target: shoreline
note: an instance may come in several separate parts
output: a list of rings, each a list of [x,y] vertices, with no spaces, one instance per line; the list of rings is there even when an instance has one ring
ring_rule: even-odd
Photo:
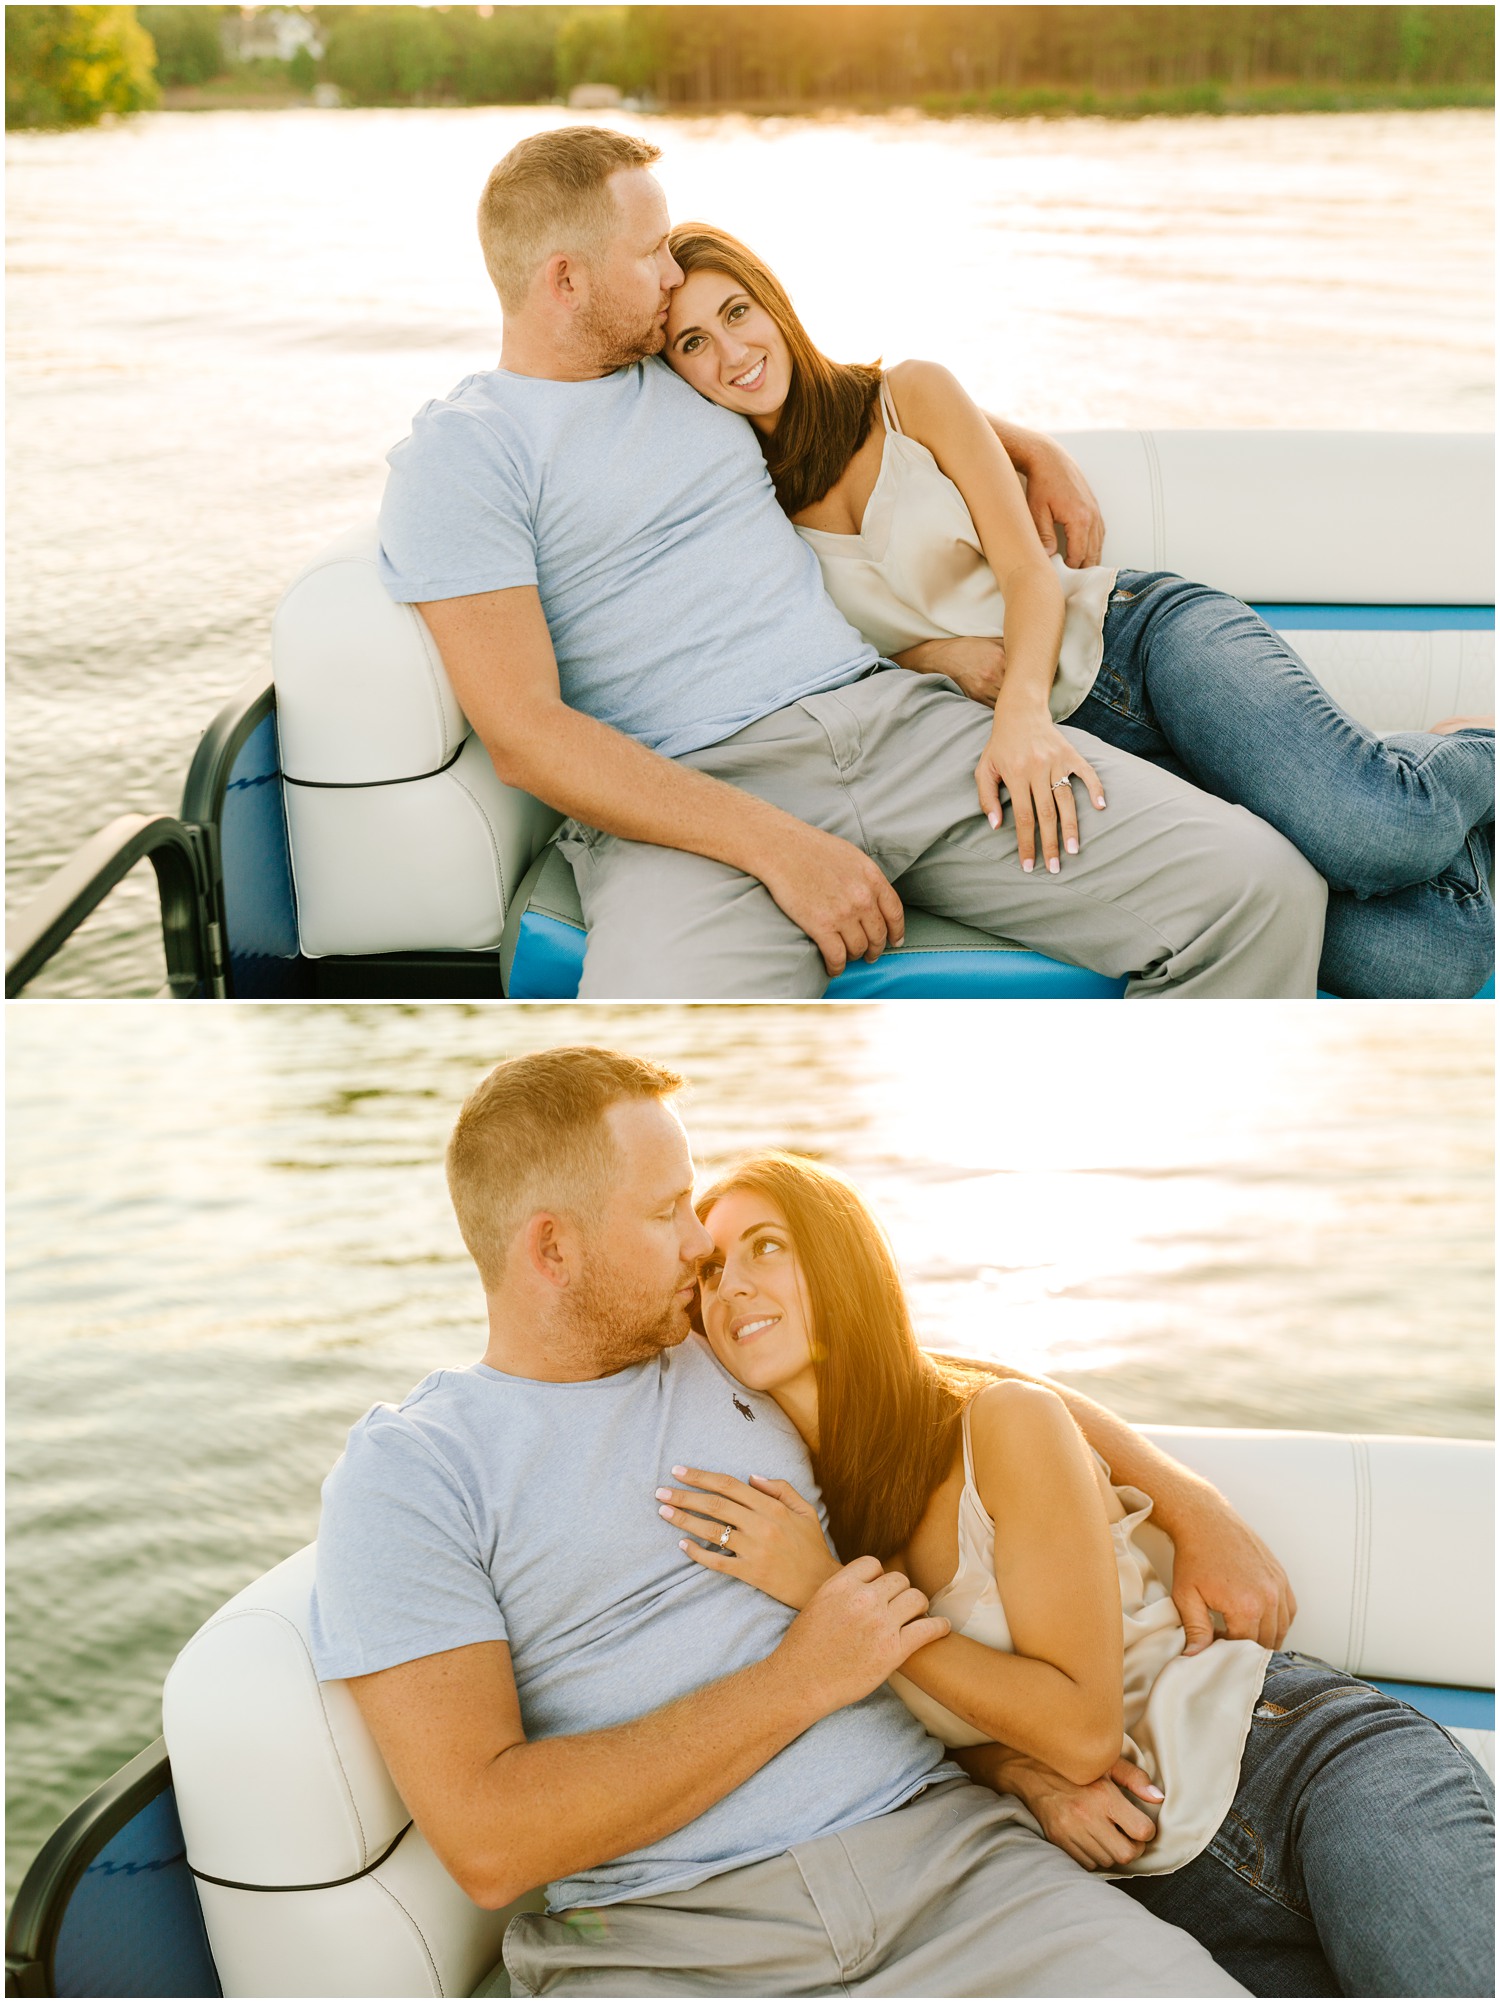
[[[1439,85],[1266,83],[1209,82],[1112,92],[1063,86],[1028,86],[1015,89],[926,94],[914,101],[881,97],[851,98],[834,102],[797,99],[733,99],[664,104],[654,102],[607,107],[666,119],[735,116],[769,119],[892,116],[944,118],[1047,119],[1088,118],[1124,122],[1156,117],[1222,117],[1464,109],[1494,111],[1495,95],[1493,83]],[[258,90],[229,85],[168,87],[161,92],[160,112],[277,111],[319,108],[309,94],[287,89]],[[337,107],[341,109],[568,109],[560,99],[534,104],[435,98],[421,101],[390,100]]]

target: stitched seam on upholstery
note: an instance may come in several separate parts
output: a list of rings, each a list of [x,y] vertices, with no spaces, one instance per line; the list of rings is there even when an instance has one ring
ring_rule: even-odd
[[[470,801],[488,836],[499,890],[502,922],[507,913],[510,900],[496,831],[474,793],[455,772],[452,782]]]
[[[295,1624],[288,1617],[274,1609],[261,1607],[224,1615],[210,1623],[204,1633],[240,1619],[271,1619],[281,1623],[293,1636],[313,1677],[314,1686],[338,1772],[345,1788],[350,1811],[356,1826],[362,1856],[368,1860],[370,1845],[351,1781],[338,1746],[329,1715],[322,1683],[317,1677],[316,1668],[305,1638]]]
[[[1145,451],[1150,488],[1153,530],[1154,571],[1166,568],[1166,529],[1164,493],[1160,465],[1153,434],[1143,431],[1140,436]]]
[[[428,673],[427,692],[434,709],[440,743],[446,756],[449,747],[448,732],[441,699],[438,693],[438,674],[441,655],[429,630],[413,606],[407,605],[405,609],[410,620],[416,624]],[[460,721],[467,723],[460,710]]]
[[[421,1928],[410,1911],[397,1895],[376,1877],[370,1881],[393,1903],[406,1919],[414,1932],[431,1972],[435,1990],[438,1995],[448,1994],[430,1949]]]
[[[1350,1439],[1355,1487],[1355,1509],[1354,1572],[1347,1660],[1349,1671],[1357,1675],[1362,1667],[1367,1619],[1371,1549],[1371,1475],[1368,1444],[1364,1437],[1356,1435]]]

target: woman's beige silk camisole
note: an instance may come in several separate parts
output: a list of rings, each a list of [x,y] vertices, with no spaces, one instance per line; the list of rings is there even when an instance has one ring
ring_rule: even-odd
[[[960,490],[941,470],[928,449],[902,432],[886,380],[881,380],[880,397],[886,432],[880,471],[857,534],[842,534],[799,526],[797,531],[818,556],[826,589],[846,618],[882,655],[892,656],[924,640],[954,637],[1001,638],[1005,605]],[[1102,626],[1117,572],[1103,566],[1071,571],[1058,556],[1052,560],[1065,596],[1065,617],[1058,669],[1048,703],[1054,721],[1067,719],[1090,692],[1102,658]]]
[[[1109,1485],[1108,1470],[1096,1455],[1099,1483],[1111,1524],[1124,1619],[1124,1755],[1145,1770],[1166,1796],[1160,1808],[1130,1799],[1157,1820],[1158,1835],[1127,1871],[1156,1876],[1179,1868],[1203,1850],[1217,1831],[1237,1790],[1240,1761],[1270,1654],[1256,1642],[1219,1639],[1201,1653],[1187,1658],[1181,1620],[1170,1594],[1172,1542],[1149,1518],[1153,1503],[1139,1490]],[[953,1580],[929,1601],[931,1613],[948,1617],[954,1632],[1008,1653],[1014,1651],[995,1573],[995,1526],[980,1497],[973,1470],[969,1406],[963,1413],[964,1484],[958,1511],[959,1563]],[[986,1737],[899,1674],[889,1680],[926,1729],[949,1746],[974,1746]]]

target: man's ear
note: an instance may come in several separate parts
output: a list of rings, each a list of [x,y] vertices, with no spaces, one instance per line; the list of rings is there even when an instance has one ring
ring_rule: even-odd
[[[577,258],[565,252],[557,252],[548,258],[542,270],[542,283],[546,295],[551,302],[568,310],[576,310],[587,302],[587,272]]]
[[[526,1265],[533,1277],[560,1291],[571,1284],[576,1276],[578,1247],[576,1230],[569,1221],[556,1213],[541,1210],[529,1218],[522,1231],[521,1246]]]

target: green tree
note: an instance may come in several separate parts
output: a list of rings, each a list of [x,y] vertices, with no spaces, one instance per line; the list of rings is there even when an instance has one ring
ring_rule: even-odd
[[[457,54],[448,34],[444,17],[425,7],[375,5],[324,9],[320,17],[327,33],[323,71],[355,104],[396,104],[446,96]]]
[[[462,101],[472,104],[543,103],[557,94],[555,45],[567,10],[560,7],[528,5],[485,9],[450,8],[441,16],[453,53],[451,88]]]
[[[594,6],[569,9],[555,43],[558,91],[565,94],[578,84],[612,84],[624,91],[634,89],[638,80],[636,53],[632,47],[628,8],[621,6]]]
[[[220,35],[224,9],[210,6],[155,6],[136,9],[138,20],[151,36],[156,52],[156,78],[163,86],[198,85],[222,74],[228,68]]]
[[[106,113],[126,114],[155,105],[160,100],[154,75],[155,49],[149,33],[137,22],[135,8],[126,6],[11,6],[6,9],[6,128],[95,125]]]
[[[307,47],[303,46],[297,49],[287,64],[289,79],[293,87],[310,94],[317,80],[316,64]]]

